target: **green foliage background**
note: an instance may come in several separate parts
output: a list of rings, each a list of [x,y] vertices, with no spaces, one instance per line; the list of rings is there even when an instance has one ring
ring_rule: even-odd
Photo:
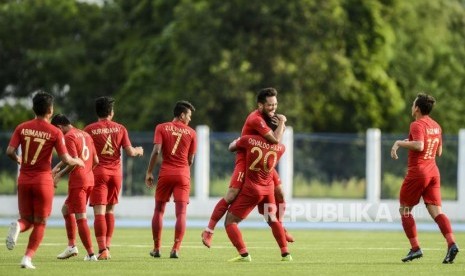
[[[410,104],[419,91],[429,91],[439,100],[433,116],[442,123],[445,133],[455,134],[465,125],[464,108],[461,99],[465,70],[465,6],[462,0],[427,1],[421,0],[347,0],[245,1],[178,0],[102,1],[97,4],[71,0],[27,0],[17,1],[1,0],[0,5],[0,129],[11,131],[18,123],[31,116],[28,99],[37,89],[46,89],[57,97],[56,111],[68,114],[81,125],[94,121],[93,100],[100,95],[112,95],[117,99],[116,118],[131,130],[151,131],[156,123],[170,119],[173,102],[180,99],[190,100],[197,108],[192,125],[207,124],[215,131],[239,131],[246,114],[255,107],[255,93],[259,88],[273,86],[279,90],[280,111],[285,114],[296,132],[330,132],[361,133],[371,126],[386,132],[405,133],[408,129]]]

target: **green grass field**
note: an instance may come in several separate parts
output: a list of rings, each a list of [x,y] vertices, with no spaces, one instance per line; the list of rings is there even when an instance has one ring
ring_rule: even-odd
[[[295,243],[288,245],[295,261],[291,262],[281,262],[279,250],[269,229],[243,229],[243,235],[252,258],[252,263],[228,263],[227,260],[238,255],[229,241],[223,228],[217,229],[211,250],[204,247],[200,240],[200,229],[187,229],[179,259],[169,259],[169,253],[173,236],[173,229],[168,229],[163,232],[162,258],[156,259],[150,257],[148,252],[152,249],[151,229],[116,229],[111,249],[112,259],[107,261],[91,262],[83,262],[85,251],[78,240],[80,252],[78,256],[65,260],[57,260],[56,256],[67,246],[65,230],[60,228],[48,228],[42,244],[33,260],[36,271],[26,271],[18,266],[24,252],[29,232],[20,234],[17,247],[12,251],[8,251],[5,246],[0,246],[0,275],[25,275],[29,273],[37,275],[227,275],[380,275],[465,275],[465,253],[459,253],[454,264],[441,264],[445,254],[445,243],[440,232],[419,232],[424,257],[409,263],[403,263],[399,260],[407,253],[409,247],[407,240],[402,232],[360,231],[335,231],[295,230],[291,231],[296,239]],[[465,233],[456,233],[458,244],[465,244]],[[7,227],[0,227],[0,233],[7,234]]]

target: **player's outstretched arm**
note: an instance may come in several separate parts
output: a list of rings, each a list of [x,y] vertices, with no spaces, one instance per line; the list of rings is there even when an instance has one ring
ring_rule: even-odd
[[[134,147],[131,146],[124,148],[124,150],[127,155],[132,157],[143,156],[143,148],[139,146],[138,147]]]

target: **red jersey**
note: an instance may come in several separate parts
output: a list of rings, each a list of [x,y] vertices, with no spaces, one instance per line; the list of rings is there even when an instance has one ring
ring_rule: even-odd
[[[279,160],[285,150],[285,146],[282,144],[271,144],[263,137],[255,135],[244,135],[236,143],[238,150],[241,150],[245,152],[246,164],[245,178],[244,185],[242,189],[245,194],[258,195],[270,195],[274,193],[273,171]]]
[[[262,114],[258,110],[254,110],[256,111],[251,112],[246,119],[246,120],[242,129],[241,136],[246,135],[259,135],[263,137],[267,133],[272,129],[266,124]]]
[[[257,110],[256,110],[252,112],[251,112],[246,119],[246,120],[242,129],[241,136],[248,135],[259,135],[263,137],[267,133],[272,129],[266,124],[262,114]],[[241,162],[244,158],[244,153],[240,151],[239,150],[236,154],[236,158],[235,163],[237,164]]]
[[[156,126],[155,131],[154,139],[153,143],[162,145],[161,150],[163,159],[160,170],[159,176],[178,175],[187,176],[190,180],[190,167],[188,163],[188,156],[196,153],[196,133],[192,128],[185,124],[177,121],[173,121],[160,124]]]
[[[33,119],[17,126],[10,140],[9,145],[14,148],[18,148],[21,144],[21,149],[22,161],[20,169],[19,183],[28,184],[35,184],[38,177],[50,177],[50,186],[53,186],[53,181],[51,173],[51,164],[53,147],[55,148],[58,154],[61,155],[67,153],[62,133],[59,129],[42,119]]]
[[[85,166],[81,167],[76,166],[70,173],[69,178],[69,187],[73,188],[89,186],[94,186],[94,181],[93,172],[92,170],[94,157],[96,153],[95,147],[92,139],[88,133],[84,131],[74,128],[73,128],[64,135],[66,145],[68,152],[72,157],[83,159]]]
[[[121,175],[121,148],[125,148],[131,146],[127,130],[124,126],[110,120],[101,120],[86,126],[84,130],[89,133],[93,140],[97,154],[99,158],[99,163],[94,170],[94,174],[117,175]]]
[[[424,142],[424,148],[422,152],[410,150],[408,152],[408,175],[411,177],[428,177],[439,176],[439,171],[435,161],[437,150],[442,144],[442,131],[440,125],[429,116],[425,116],[420,119],[415,121],[410,124],[409,141],[420,141]]]

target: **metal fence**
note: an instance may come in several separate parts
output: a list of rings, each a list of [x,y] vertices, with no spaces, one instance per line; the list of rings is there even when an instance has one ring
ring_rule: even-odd
[[[338,198],[364,198],[366,193],[366,139],[365,134],[303,133],[295,133],[293,142],[294,152],[294,181],[292,197],[299,198],[319,197]],[[227,150],[228,144],[240,133],[226,133],[210,132],[210,183],[209,192],[210,196],[221,196],[227,189],[234,164],[234,155]],[[123,158],[124,183],[122,192],[124,196],[153,195],[153,190],[148,189],[144,183],[145,172],[152,149],[153,132],[131,132],[130,137],[134,146],[143,146],[145,155],[141,158]],[[406,172],[407,158],[407,150],[399,149],[399,160],[391,160],[390,155],[390,149],[394,141],[398,139],[405,139],[403,135],[382,134],[381,141],[381,199],[396,198],[402,180]],[[457,199],[457,171],[458,137],[451,135],[444,135],[443,156],[436,160],[441,171],[442,185],[447,199]],[[17,166],[5,154],[11,132],[0,132],[0,194],[16,194],[16,184]],[[195,186],[194,176],[192,177],[192,187],[191,192],[194,196]],[[58,161],[55,156],[54,164]]]

